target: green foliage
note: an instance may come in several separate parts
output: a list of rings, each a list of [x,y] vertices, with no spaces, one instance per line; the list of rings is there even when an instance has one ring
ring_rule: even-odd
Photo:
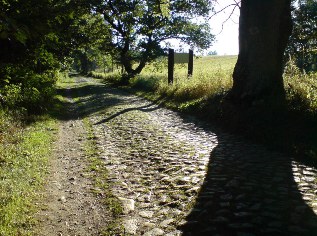
[[[17,109],[22,108],[28,110],[29,113],[37,113],[41,112],[47,108],[50,104],[50,102],[55,94],[55,83],[58,77],[58,73],[54,71],[46,71],[45,73],[39,74],[33,73],[27,70],[24,75],[18,74],[25,71],[21,69],[16,70],[12,69],[13,74],[6,74],[11,80],[7,79],[6,82],[0,89],[0,93],[2,98],[2,106],[11,109]]]
[[[103,55],[105,52],[104,46],[107,42],[111,41],[111,36],[108,32],[109,30],[103,19],[100,15],[85,14],[75,20],[72,26],[72,30],[74,31],[74,37],[78,46],[72,53],[72,57],[74,58],[74,65],[75,69],[86,75],[89,71],[95,70],[97,66],[109,67],[109,60],[107,55]]]
[[[300,0],[297,2],[298,6],[293,10],[293,32],[288,45],[286,52],[291,58],[293,60],[295,60],[297,66],[303,71],[309,72],[310,71],[317,71],[317,1],[313,0],[307,1]]]
[[[81,0],[75,1],[44,0],[39,2],[34,0],[0,1],[0,98],[2,107],[12,109],[20,109],[21,107],[32,113],[37,113],[45,110],[54,94],[54,89],[58,71],[68,69],[69,57],[71,52],[80,45],[88,43],[86,39],[82,39],[82,32],[78,23],[89,10],[88,4]],[[89,32],[87,27],[84,32]],[[84,25],[89,23],[83,22]]]
[[[206,19],[211,8],[211,1],[201,0],[190,0],[185,2],[177,0],[164,1],[148,0],[142,0],[140,1],[104,1],[94,6],[96,11],[102,15],[110,29],[112,40],[108,41],[107,48],[112,54],[116,61],[123,65],[127,73],[132,76],[141,72],[145,65],[163,54],[162,43],[169,39],[178,39],[194,47],[205,49],[209,47],[214,38],[210,33],[210,29]],[[193,22],[196,17],[202,20]]]

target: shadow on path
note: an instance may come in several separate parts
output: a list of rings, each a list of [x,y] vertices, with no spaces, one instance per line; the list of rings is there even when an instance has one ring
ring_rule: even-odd
[[[67,107],[69,111],[67,115],[63,114],[56,114],[57,118],[64,120],[69,120],[83,118],[94,113],[99,112],[103,110],[107,107],[121,103],[120,95],[123,93],[120,91],[114,90],[108,87],[103,84],[86,84],[78,86],[78,82],[69,82],[69,88],[61,88],[57,89],[57,95],[62,96],[67,99],[57,101],[61,107]],[[111,96],[108,95],[111,94]]]
[[[57,94],[70,99],[58,102],[63,106],[69,106],[70,111],[68,116],[61,116],[57,118],[69,120],[70,119],[83,118],[94,113],[102,111],[108,107],[115,106],[121,103],[124,103],[123,97],[132,95],[121,90],[114,89],[104,84],[85,84],[81,85],[76,81],[66,83],[69,84],[69,88],[63,88],[57,89]],[[158,105],[162,99],[158,99],[150,104],[144,106],[128,108],[120,111],[96,123],[95,125],[101,124],[106,122],[118,116],[131,111],[138,110],[144,112],[148,112],[156,110],[161,106]],[[140,100],[137,97],[136,101]]]
[[[200,192],[198,194],[196,202],[187,218],[187,223],[180,227],[184,235],[242,235],[317,235],[317,216],[309,205],[317,202],[316,169],[294,161],[288,156],[268,151],[261,146],[250,144],[241,139],[215,131],[217,135],[218,143],[211,153],[206,176]],[[64,101],[64,105],[76,103],[76,106],[70,106],[72,115],[63,119],[71,119],[82,118],[97,112],[102,112],[106,108],[128,102],[132,105],[139,104],[140,99],[125,92],[100,84],[84,84],[74,87],[71,83],[69,89],[58,89],[58,93],[66,97],[72,96],[73,100]],[[105,118],[94,124],[101,124],[130,111],[137,110],[144,112],[155,111],[160,107],[151,102],[150,104],[121,109],[112,114],[102,113]],[[193,122],[184,116],[183,122],[189,124]],[[203,128],[207,133],[211,131],[198,124],[195,128]]]
[[[156,104],[162,99],[159,99],[147,105],[138,107],[128,108],[118,112],[94,124],[97,125],[98,125],[109,121],[125,113],[132,111],[136,111],[149,112],[154,111],[160,108],[160,106]]]
[[[181,227],[184,235],[268,235],[317,235],[317,218],[312,208],[308,206],[307,202],[316,202],[316,170],[292,161],[290,157],[277,153],[270,152],[259,146],[249,144],[231,136],[218,135],[218,145],[211,153],[206,178],[198,195],[196,203],[187,218],[187,223]]]

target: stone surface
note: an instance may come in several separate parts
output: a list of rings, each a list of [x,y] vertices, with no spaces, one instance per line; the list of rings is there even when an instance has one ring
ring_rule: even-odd
[[[99,104],[88,113],[89,119],[94,125],[97,144],[102,152],[101,156],[107,165],[109,172],[109,180],[113,187],[113,193],[121,199],[133,199],[134,203],[125,214],[122,220],[133,218],[139,222],[135,230],[135,235],[274,235],[279,234],[292,235],[306,231],[317,232],[316,224],[316,201],[317,197],[316,168],[296,161],[287,155],[267,150],[265,147],[248,142],[239,137],[225,133],[210,125],[189,116],[179,114],[122,91],[99,84],[95,80],[91,80],[89,85],[101,87],[99,93],[91,95]]]
[[[135,201],[132,199],[127,199],[122,197],[118,197],[118,199],[122,202],[123,212],[126,214],[132,211],[134,211],[135,207]]]
[[[158,228],[156,228],[152,229],[153,230],[147,232],[144,234],[142,235],[145,236],[159,236],[164,235],[164,231],[162,229]]]
[[[138,221],[135,219],[126,219],[123,223],[124,228],[126,233],[129,234],[135,235],[137,231],[137,227],[138,229],[137,225]]]

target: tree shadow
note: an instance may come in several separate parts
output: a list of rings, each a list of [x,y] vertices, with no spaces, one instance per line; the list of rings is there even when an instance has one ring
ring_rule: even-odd
[[[71,85],[69,88],[61,88],[57,89],[57,94],[65,98],[66,99],[56,101],[60,107],[66,107],[68,111],[63,113],[57,112],[52,113],[54,116],[61,120],[67,120],[83,118],[88,116],[97,112],[101,112],[108,107],[115,106],[121,104],[125,104],[126,101],[123,100],[122,95],[126,95],[131,96],[131,94],[126,92],[122,90],[112,88],[104,84],[88,84],[78,85],[78,82],[65,82]],[[160,104],[161,98],[160,98],[146,105],[138,106],[133,107],[124,109],[96,123],[95,125],[99,124],[104,123],[118,116],[131,111],[138,110],[144,112],[148,112],[153,111],[160,108]],[[139,101],[136,97],[135,99],[131,99],[131,103]],[[75,83],[78,86],[74,86]]]
[[[138,107],[134,107],[125,109],[114,114],[94,124],[94,125],[98,125],[104,123],[105,123],[123,114],[132,111],[136,111],[149,112],[154,111],[160,108],[160,105],[157,104],[163,99],[158,99],[146,105]]]
[[[317,235],[317,216],[307,202],[316,202],[316,169],[294,162],[289,156],[267,150],[262,146],[251,144],[239,138],[224,134],[218,133],[218,146],[211,152],[206,177],[194,205],[186,219],[186,223],[180,227],[184,235],[194,236],[201,235],[297,235]]]
[[[84,118],[94,113],[99,112],[103,110],[107,107],[118,104],[121,102],[120,96],[121,92],[117,91],[102,84],[98,84],[94,85],[88,84],[80,86],[73,87],[72,83],[73,84],[79,84],[75,82],[70,82],[70,88],[61,88],[57,89],[57,95],[63,97],[63,99],[57,99],[56,103],[57,103],[58,110],[53,112],[53,116],[61,120],[70,120],[75,119]]]

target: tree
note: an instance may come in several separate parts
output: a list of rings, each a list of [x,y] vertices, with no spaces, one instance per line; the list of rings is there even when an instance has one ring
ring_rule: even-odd
[[[54,91],[54,85],[56,81],[57,71],[62,68],[75,45],[74,34],[69,30],[76,18],[85,12],[89,12],[89,7],[84,0],[71,1],[53,0],[43,0],[39,2],[35,0],[16,0],[12,1],[0,0],[0,94],[5,98],[7,106],[13,107],[17,105],[35,111],[40,107],[44,108]],[[16,93],[16,97],[11,95]],[[18,98],[14,102],[14,97]]]
[[[242,0],[241,3],[239,29],[239,51],[238,60],[235,67],[233,75],[233,86],[229,96],[238,102],[252,102],[256,100],[261,100],[269,98],[283,98],[285,93],[284,89],[282,76],[283,72],[283,55],[290,35],[292,31],[291,4],[291,0]]]
[[[299,0],[294,3],[294,10],[292,15],[294,24],[293,31],[292,35],[286,51],[287,55],[291,57],[291,59],[295,61],[297,66],[303,71],[310,71],[314,70],[317,71],[317,7],[317,0]]]
[[[147,63],[152,61],[164,53],[162,46],[162,42],[171,39],[178,39],[194,47],[195,46],[202,49],[208,48],[213,40],[206,18],[211,8],[211,3],[207,0],[190,0],[186,1],[178,0],[125,0],[119,1],[109,0],[100,2],[94,6],[94,11],[102,14],[106,22],[110,27],[113,40],[108,43],[108,48],[113,49],[113,54],[117,56],[117,60],[124,66],[129,78],[141,72],[144,67]],[[193,21],[194,18],[199,18],[199,20]],[[138,63],[136,67],[132,66],[136,63]]]
[[[213,56],[218,55],[217,51],[215,49],[214,51],[210,51],[206,54],[209,56]]]
[[[103,54],[108,50],[103,47],[107,42],[111,41],[111,36],[109,33],[109,29],[100,15],[85,14],[80,17],[76,19],[74,23],[70,28],[72,32],[72,38],[76,47],[72,54],[73,59],[74,57],[76,67],[81,73],[85,74],[92,70],[96,69],[98,62],[103,61]]]
[[[84,0],[71,1],[53,0],[43,0],[39,2],[35,0],[20,0],[10,1],[0,0],[0,64],[12,63],[16,64],[31,57],[37,57],[36,52],[40,48],[54,54],[60,62],[63,60],[77,44],[74,43],[74,33],[70,29],[76,19],[90,10]]]

